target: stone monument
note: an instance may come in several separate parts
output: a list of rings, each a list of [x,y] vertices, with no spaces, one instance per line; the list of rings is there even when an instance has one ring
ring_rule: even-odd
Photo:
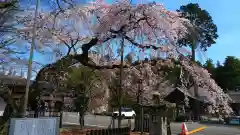
[[[59,118],[55,117],[49,117],[47,118],[12,118],[10,123],[9,134],[10,135],[58,135],[59,133]]]
[[[172,110],[175,106],[175,104],[170,103],[166,102],[162,102],[161,104],[157,104],[149,106],[144,106],[146,109],[147,107],[150,114],[149,123],[149,135],[167,135],[171,134],[171,130],[169,126],[170,124],[171,116],[173,115]]]

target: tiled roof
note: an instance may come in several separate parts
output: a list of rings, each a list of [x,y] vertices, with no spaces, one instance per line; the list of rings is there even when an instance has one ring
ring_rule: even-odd
[[[27,79],[19,76],[12,76],[0,74],[0,79],[1,83],[2,83],[6,85],[26,85],[26,83]]]
[[[195,96],[194,89],[192,86],[190,89],[186,90],[182,88],[177,87],[176,89],[169,90],[167,95],[166,96],[168,95],[175,90],[179,90],[181,92],[185,94],[189,97],[194,98],[192,99],[197,99],[199,100],[206,103],[211,101],[211,99],[210,95],[207,91],[202,88],[199,87],[198,90],[199,97],[197,98]]]
[[[198,89],[198,93],[199,97],[197,97],[199,98],[195,97],[194,87],[191,87],[191,88],[187,90],[187,95],[192,98],[197,99],[200,101],[207,103],[212,102],[213,99],[210,94],[207,90],[200,87]],[[232,100],[237,102],[240,103],[240,91],[238,94],[234,93],[236,94],[231,94],[228,96],[230,101]],[[184,92],[183,90],[179,88],[178,90],[179,90],[183,92]]]
[[[165,98],[166,97],[176,90],[177,90],[185,94],[189,97],[195,99],[196,99],[205,103],[207,103],[211,102],[212,99],[209,93],[204,89],[199,87],[198,90],[199,97],[197,98],[196,98],[194,93],[194,89],[192,86],[190,89],[184,90],[184,88],[174,87],[168,86],[170,87],[165,87],[165,88],[158,91],[152,91],[152,93],[150,94],[154,95],[158,95],[162,98]],[[152,103],[146,103],[144,104],[148,104],[148,105]]]

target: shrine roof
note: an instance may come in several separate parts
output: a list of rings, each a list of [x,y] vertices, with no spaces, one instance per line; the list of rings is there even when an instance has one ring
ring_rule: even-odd
[[[2,84],[9,85],[24,85],[22,86],[26,85],[27,79],[20,76],[13,76],[0,74],[0,81]],[[31,83],[33,82],[32,80]]]
[[[177,88],[165,90],[164,95],[165,93],[164,98],[168,96],[173,92],[176,90],[177,90],[184,94],[190,98],[191,98],[201,101],[205,103],[207,103],[211,102],[212,99],[211,98],[210,94],[208,93],[209,92],[200,87],[198,89],[198,93],[199,97],[197,97],[195,96],[194,87],[192,87],[188,89],[184,88],[176,87]]]

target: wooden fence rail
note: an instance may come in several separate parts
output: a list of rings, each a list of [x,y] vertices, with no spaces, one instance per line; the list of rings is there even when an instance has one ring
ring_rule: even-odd
[[[59,134],[62,135],[130,135],[130,128],[128,127],[124,127],[126,128],[116,128],[102,129],[98,129],[83,131],[79,131],[75,130],[71,131],[64,131]]]
[[[94,130],[90,131],[90,133],[86,135],[130,135],[130,128],[128,127],[125,128],[118,128],[106,129]]]

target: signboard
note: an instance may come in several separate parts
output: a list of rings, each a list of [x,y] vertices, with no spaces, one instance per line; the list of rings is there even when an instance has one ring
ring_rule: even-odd
[[[58,135],[59,131],[59,118],[53,117],[49,118],[50,117],[46,118],[12,118],[11,120],[9,132],[9,135]]]

